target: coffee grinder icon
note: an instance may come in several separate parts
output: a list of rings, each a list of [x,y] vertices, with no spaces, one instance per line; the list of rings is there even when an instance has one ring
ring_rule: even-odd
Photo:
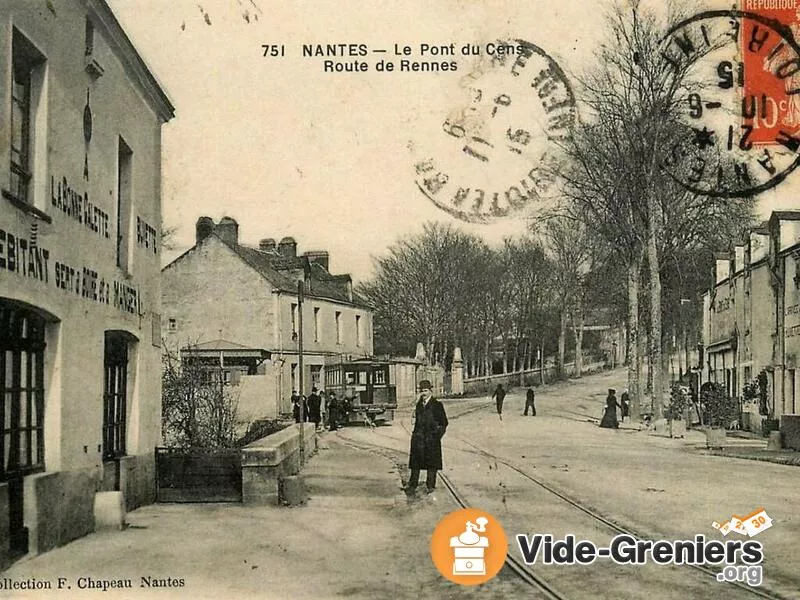
[[[486,575],[485,551],[489,544],[488,537],[479,536],[476,532],[485,533],[488,519],[484,517],[478,517],[475,525],[470,521],[466,521],[466,530],[459,535],[451,537],[450,546],[454,551],[453,575]]]

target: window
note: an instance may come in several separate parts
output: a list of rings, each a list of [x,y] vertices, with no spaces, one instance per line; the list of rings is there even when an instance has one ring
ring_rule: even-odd
[[[361,319],[361,315],[355,315],[356,337],[356,345],[360,347],[363,342],[362,338]]]
[[[294,337],[297,333],[298,315],[298,304],[292,302],[291,307],[291,328],[292,334]]]
[[[319,320],[320,308],[315,306],[314,311],[314,341],[319,343],[319,330],[320,332],[319,324],[320,326]]]
[[[117,266],[127,272],[129,268],[129,249],[132,207],[132,161],[133,153],[121,137],[118,141],[117,220]]]
[[[168,331],[173,332],[177,331],[177,322],[175,318],[169,318],[168,323]]]
[[[43,86],[44,57],[18,30],[14,29],[12,44],[12,79],[10,137],[11,152],[10,169],[10,193],[15,199],[32,204],[30,187],[33,171],[33,144],[36,125],[36,115]]]
[[[91,56],[94,51],[94,26],[91,20],[87,17],[85,24],[85,56]]]
[[[311,385],[314,387],[321,388],[322,378],[322,365],[310,365]]]
[[[44,439],[43,432],[44,410],[44,373],[45,321],[34,312],[10,304],[0,303],[0,384],[3,400],[0,406],[0,475],[0,481],[6,481],[44,468]]]
[[[124,334],[113,332],[106,332],[105,337],[104,370],[104,400],[103,423],[103,458],[108,460],[126,455],[127,394],[128,339]]]
[[[336,337],[336,343],[341,345],[342,341],[341,318],[341,312],[336,310],[335,315]]]

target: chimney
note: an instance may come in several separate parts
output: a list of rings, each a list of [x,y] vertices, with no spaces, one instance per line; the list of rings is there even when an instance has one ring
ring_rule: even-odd
[[[215,232],[217,236],[229,245],[235,246],[238,245],[238,223],[232,218],[225,216],[220,221],[215,228]]]
[[[267,238],[259,240],[259,250],[262,252],[276,252],[276,243],[275,239],[271,238]]]
[[[327,271],[329,271],[329,253],[326,251],[306,251],[303,256],[304,256],[308,259],[309,263],[315,263],[320,265]]]
[[[292,259],[296,258],[296,254],[297,244],[293,237],[285,237],[278,243],[278,250],[282,257],[286,259]]]
[[[728,254],[722,253],[715,254],[715,283],[720,283],[729,277],[730,273],[730,258]]]
[[[198,244],[203,240],[209,236],[214,230],[214,224],[213,220],[209,217],[205,216],[201,216],[196,223],[196,244]]]

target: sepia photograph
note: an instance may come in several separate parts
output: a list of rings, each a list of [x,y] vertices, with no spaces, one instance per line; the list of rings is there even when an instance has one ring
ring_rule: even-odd
[[[800,25],[800,0],[438,0],[0,0],[0,599],[495,599],[521,597],[551,600],[800,600],[800,212]]]

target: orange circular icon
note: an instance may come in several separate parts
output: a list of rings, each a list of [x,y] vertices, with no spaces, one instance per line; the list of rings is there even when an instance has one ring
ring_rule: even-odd
[[[443,576],[457,584],[466,585],[478,585],[491,579],[502,569],[507,553],[507,539],[504,531],[498,520],[485,511],[473,508],[466,508],[449,513],[439,521],[433,533],[430,546],[431,556],[436,567]]]

